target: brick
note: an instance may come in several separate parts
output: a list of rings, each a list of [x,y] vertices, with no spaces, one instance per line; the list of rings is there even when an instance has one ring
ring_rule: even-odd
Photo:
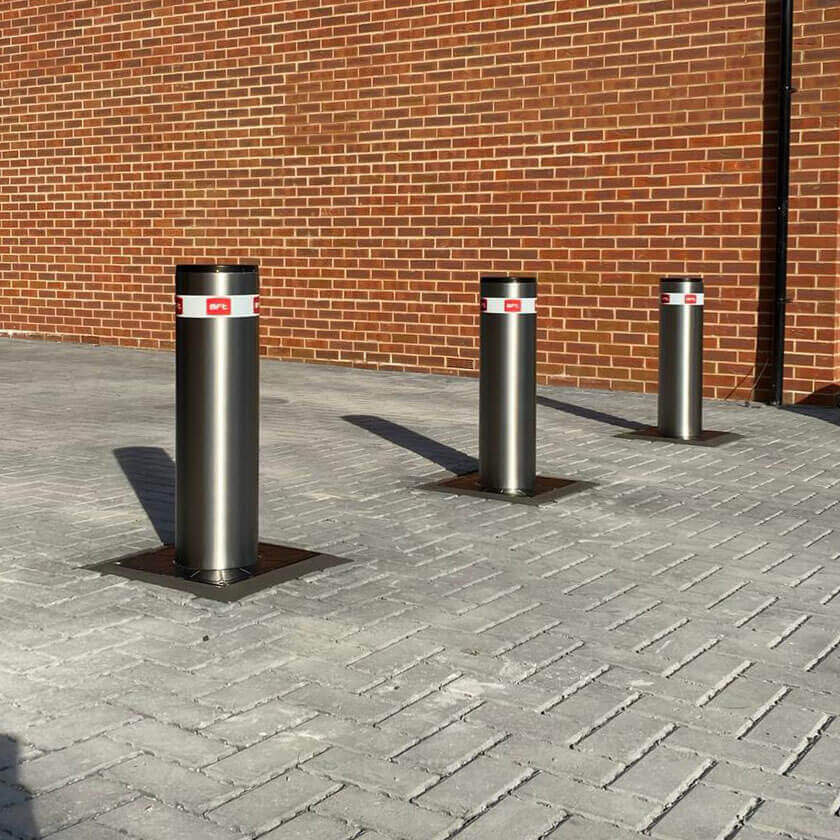
[[[245,835],[213,824],[207,820],[181,811],[147,798],[141,798],[99,816],[97,820],[103,824],[118,831],[143,840],[151,840],[173,833],[184,840],[238,840]]]
[[[476,840],[488,837],[515,837],[519,840],[540,840],[565,817],[564,812],[558,809],[520,800],[513,796],[506,797],[479,816],[457,835],[460,840]]]
[[[114,766],[105,771],[105,775],[118,781],[139,792],[145,793],[166,804],[178,806],[200,814],[231,797],[235,791],[234,787],[200,773],[148,755],[141,755]]]
[[[750,810],[751,800],[747,796],[709,788],[701,783],[691,788],[651,829],[652,836],[678,840],[705,840],[710,837],[717,837],[733,827]]]
[[[327,749],[328,745],[317,740],[293,733],[279,733],[279,734],[253,745],[206,767],[207,775],[237,784],[249,786],[277,775]]]
[[[309,812],[304,812],[289,821],[262,836],[261,840],[351,840],[358,836],[358,830],[344,823]]]
[[[316,716],[316,712],[304,709],[300,707],[287,705],[281,701],[271,701],[255,708],[229,717],[204,729],[203,733],[240,747],[247,746],[274,734],[283,729],[290,729]]]
[[[579,840],[579,838],[586,838],[586,840],[640,840],[648,835],[622,829],[607,823],[588,820],[578,815],[573,815],[547,836],[547,840]]]
[[[612,783],[611,788],[662,802],[666,801],[678,788],[681,782],[700,769],[703,760],[698,756],[679,752],[660,746],[648,753]],[[744,768],[738,768],[740,773]]]
[[[309,772],[327,776],[337,781],[346,782],[371,791],[405,799],[413,799],[437,781],[437,776],[383,759],[373,758],[344,750],[339,747],[334,747],[306,762],[303,769]]]
[[[446,811],[458,817],[467,818],[481,812],[485,808],[534,774],[530,768],[524,768],[511,762],[480,756],[441,781],[430,790],[416,799],[417,805]]]
[[[750,820],[750,825],[756,828],[778,833],[794,835],[806,828],[809,835],[822,840],[834,840],[840,832],[840,816],[831,813],[819,812],[804,808],[792,808],[777,802],[763,802]]]
[[[339,785],[296,770],[291,770],[285,774],[246,792],[235,799],[209,812],[208,817],[222,825],[248,832],[264,833],[319,802],[339,789]]]
[[[136,795],[127,788],[117,783],[96,778],[92,778],[73,783],[30,800],[0,810],[0,824],[22,840],[38,840],[41,836],[118,806]]]
[[[460,825],[460,821],[450,816],[424,809],[408,803],[348,787],[314,807],[317,813],[345,821],[357,826],[371,829],[398,840],[442,840],[447,837]]]
[[[456,722],[429,737],[410,749],[398,756],[398,762],[425,768],[435,773],[448,774],[480,753],[488,749],[501,739],[496,733],[484,727]]]
[[[833,804],[836,794],[829,788],[802,780],[767,772],[763,772],[719,762],[704,777],[704,783],[716,785],[765,799],[771,799],[828,811]]]
[[[110,734],[112,738],[150,752],[161,757],[172,759],[190,768],[198,768],[216,761],[221,757],[232,753],[233,749],[220,741],[184,730],[174,726],[161,724],[155,721],[144,720],[124,727]]]
[[[833,738],[825,735],[819,738],[789,772],[792,775],[822,784],[832,784],[838,779],[838,751],[840,751],[840,738]]]
[[[600,786],[602,780],[608,777],[618,770],[619,764],[606,758],[581,752],[576,749],[545,743],[517,733],[505,739],[489,750],[487,754],[494,757],[509,759],[525,766],[571,776],[575,778],[585,780],[596,786]]]
[[[599,790],[567,777],[542,772],[520,787],[516,795],[522,798],[546,803],[583,816],[610,821],[623,827],[632,829],[644,821],[652,809],[650,803],[630,795],[612,791]]]
[[[77,781],[111,765],[115,764],[135,754],[137,750],[124,744],[118,744],[103,737],[98,737],[23,763],[0,774],[5,781],[24,785],[33,792],[51,790],[72,781]]]
[[[89,820],[59,831],[51,836],[57,840],[124,840],[125,835],[117,830],[98,824],[91,820]]]

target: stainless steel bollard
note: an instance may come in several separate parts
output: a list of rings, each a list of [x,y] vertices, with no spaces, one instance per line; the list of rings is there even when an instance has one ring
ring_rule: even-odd
[[[702,278],[670,277],[660,280],[659,376],[658,429],[661,436],[689,440],[700,437],[702,430],[702,375],[703,313],[704,296]]]
[[[479,483],[482,489],[513,495],[530,495],[535,491],[536,468],[536,279],[532,277],[487,276],[481,278],[479,448]]]
[[[258,337],[259,306],[258,267],[250,265],[179,265],[176,274],[176,565],[189,578],[221,585],[249,576],[249,569],[257,563],[258,527],[259,352]]]

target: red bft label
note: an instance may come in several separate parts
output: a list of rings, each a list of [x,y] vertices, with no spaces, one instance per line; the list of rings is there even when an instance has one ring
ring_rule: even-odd
[[[696,304],[697,300],[696,294],[688,294],[687,292],[684,299],[686,304]]]
[[[522,306],[521,300],[517,299],[506,299],[504,305],[504,312],[521,312]]]
[[[206,303],[206,315],[222,316],[231,315],[231,302],[229,298],[209,298]]]
[[[255,295],[253,302],[253,309],[254,313],[259,314],[260,312],[260,297]]]
[[[486,311],[488,306],[487,299],[482,297],[481,302],[481,309],[482,311]]]
[[[668,294],[662,294],[661,297],[661,303],[666,304],[670,302],[670,295]]]
[[[176,296],[175,301],[176,315],[183,315],[183,300],[181,296]]]

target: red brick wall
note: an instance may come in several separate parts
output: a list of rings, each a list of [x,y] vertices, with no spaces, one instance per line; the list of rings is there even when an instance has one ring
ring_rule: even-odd
[[[477,280],[482,271],[527,271],[540,276],[540,375],[545,382],[628,389],[656,389],[656,278],[670,272],[703,274],[707,282],[706,391],[714,397],[766,396],[773,266],[777,3],[695,0],[643,2],[580,0],[415,2],[411,0],[161,2],[0,0],[0,328],[55,338],[171,348],[173,267],[176,262],[254,260],[262,266],[264,350],[273,357],[470,375],[477,366]],[[838,90],[840,17],[836,0],[797,0],[795,144],[792,201],[788,398],[828,392],[840,373],[840,324],[836,301],[838,230]]]

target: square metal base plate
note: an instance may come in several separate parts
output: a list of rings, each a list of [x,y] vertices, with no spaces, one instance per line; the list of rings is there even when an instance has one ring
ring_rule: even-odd
[[[708,447],[717,447],[744,438],[739,434],[730,432],[703,430],[698,438],[690,439],[683,439],[663,436],[655,426],[636,431],[621,433],[614,437],[626,439],[639,439],[693,446]]]
[[[480,487],[478,471],[468,474],[447,478],[441,481],[423,485],[418,489],[473,496],[518,504],[538,506],[595,486],[592,482],[542,476],[536,476],[535,489],[531,495],[515,495],[484,490]]]
[[[296,548],[260,542],[258,546],[258,559],[248,577],[223,585],[217,585],[188,578],[175,566],[175,546],[168,545],[84,567],[90,570],[154,584],[216,601],[230,603],[278,584],[308,574],[352,562],[347,559]]]

